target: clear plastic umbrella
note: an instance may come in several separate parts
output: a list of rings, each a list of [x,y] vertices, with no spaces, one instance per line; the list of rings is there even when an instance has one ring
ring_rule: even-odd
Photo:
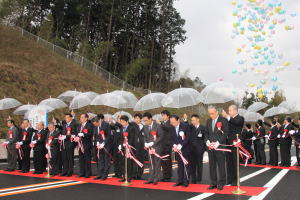
[[[23,105],[17,108],[13,113],[13,114],[18,115],[24,115],[27,111],[32,109],[32,108],[36,107],[36,105],[30,104],[25,104],[27,105]]]
[[[113,115],[109,114],[104,114],[104,120],[107,121],[111,118],[113,118]]]
[[[269,109],[265,112],[264,117],[269,117],[278,115],[287,113],[289,111],[285,108],[279,107],[274,107]]]
[[[201,92],[198,98],[198,100],[204,104],[219,104],[224,103],[238,99],[237,91],[236,90],[231,83],[220,81],[221,82],[216,82],[209,85],[204,88]]]
[[[157,108],[162,107],[162,101],[166,96],[166,94],[162,93],[151,93],[147,95],[146,95],[139,100],[136,104],[134,108],[134,111],[143,111]]]
[[[40,105],[44,105],[49,106],[55,109],[58,109],[67,107],[67,104],[63,102],[63,101],[57,98],[51,98],[50,96],[50,98],[43,100],[38,104]]]
[[[73,91],[74,90],[69,90],[67,91],[66,91],[61,94],[56,98],[58,98],[66,102],[71,102],[75,96],[79,95],[80,94],[82,93],[75,90]]]
[[[182,108],[196,105],[200,103],[200,101],[196,98],[199,96],[199,92],[196,90],[192,88],[178,88],[168,93],[164,99],[163,97],[162,104],[163,107],[176,108]]]
[[[288,110],[286,113],[286,114],[290,114],[300,112],[300,103],[291,101],[283,101],[282,103],[277,106],[280,107],[284,108]]]
[[[256,122],[258,120],[263,118],[264,117],[260,114],[255,112],[248,112],[250,111],[246,112],[243,116],[246,122]]]
[[[1,100],[0,101],[0,110],[4,110],[14,108],[19,106],[22,105],[19,101],[13,98],[5,98]]]
[[[152,116],[153,121],[154,120],[157,120],[162,121],[163,120],[161,114],[156,114]]]
[[[95,92],[90,91],[88,92],[81,93],[87,95],[91,100],[95,99],[99,94]]]
[[[118,102],[119,100],[124,98],[126,101],[126,103],[124,104],[120,104],[120,107],[118,108],[134,108],[134,107],[136,104],[138,100],[133,93],[127,91],[122,90],[118,90],[111,92],[112,94],[117,95],[118,98],[114,100]]]
[[[91,101],[91,100],[87,95],[83,94],[78,94],[80,95],[75,96],[71,102],[70,103],[69,108],[72,109],[79,109],[86,106],[90,105]]]
[[[123,111],[119,111],[114,114],[112,115],[114,116],[112,116],[115,121],[117,121],[117,120],[119,116],[120,115],[124,115],[128,116],[129,120],[129,121],[133,121],[134,118],[133,117],[130,113]]]
[[[91,102],[91,105],[101,105],[115,108],[119,109],[124,107],[127,103],[126,99],[118,94],[112,93],[107,93],[99,95]]]
[[[257,112],[269,106],[267,105],[269,104],[262,102],[256,102],[254,103],[248,107],[247,111],[252,112]]]
[[[246,109],[241,108],[239,109],[238,110],[239,115],[243,116],[247,111]]]
[[[34,107],[27,111],[24,115],[24,119],[27,119],[30,112],[36,111],[41,112],[48,112],[48,113],[53,111],[56,110],[52,107],[45,105],[35,105]]]

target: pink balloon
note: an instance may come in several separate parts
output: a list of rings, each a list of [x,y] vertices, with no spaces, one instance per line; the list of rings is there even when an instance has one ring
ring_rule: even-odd
[[[267,45],[270,47],[273,47],[273,44],[271,43]]]

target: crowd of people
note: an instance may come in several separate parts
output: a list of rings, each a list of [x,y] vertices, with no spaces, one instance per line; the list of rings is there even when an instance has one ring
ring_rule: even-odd
[[[280,166],[287,167],[291,166],[291,148],[293,139],[295,143],[297,161],[299,167],[300,134],[299,130],[300,118],[296,124],[290,117],[286,117],[282,125],[277,117],[269,121],[258,120],[253,126],[245,122],[243,117],[239,115],[237,106],[231,105],[227,110],[219,113],[217,108],[209,105],[208,110],[209,118],[205,124],[200,124],[200,116],[194,113],[189,120],[186,114],[182,119],[176,115],[171,115],[169,111],[165,110],[161,112],[162,121],[154,120],[149,112],[142,114],[137,112],[134,116],[134,121],[130,122],[128,116],[120,115],[116,121],[112,118],[104,119],[103,113],[91,118],[88,114],[81,114],[78,123],[75,118],[74,113],[66,113],[63,122],[55,118],[46,128],[43,122],[38,123],[35,130],[26,118],[18,128],[13,119],[7,119],[8,128],[7,139],[3,144],[7,149],[7,171],[21,170],[22,173],[30,173],[30,152],[33,151],[33,158],[34,174],[42,174],[48,167],[52,176],[72,176],[74,171],[74,152],[78,149],[79,161],[79,172],[78,177],[90,178],[92,174],[91,165],[92,160],[97,161],[97,175],[94,179],[106,180],[112,164],[114,172],[114,177],[120,178],[120,182],[144,179],[144,166],[146,159],[150,163],[149,167],[150,173],[144,183],[157,185],[159,181],[170,182],[172,177],[172,154],[174,154],[178,165],[176,186],[188,187],[189,183],[201,183],[202,177],[204,151],[208,152],[210,176],[211,183],[208,189],[215,189],[222,190],[225,184],[237,185],[237,159],[247,163],[254,162],[261,165],[267,165],[265,148],[268,143],[270,154],[268,164],[277,166],[280,160]],[[237,158],[237,148],[240,144],[244,151],[243,158]],[[127,172],[125,177],[125,159],[127,159]],[[280,149],[280,158],[278,152],[278,145]]]

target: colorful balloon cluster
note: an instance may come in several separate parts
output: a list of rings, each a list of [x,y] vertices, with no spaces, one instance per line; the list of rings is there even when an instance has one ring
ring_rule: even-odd
[[[239,65],[238,69],[233,69],[232,74],[243,74],[251,71],[258,75],[262,75],[263,78],[257,83],[247,83],[247,87],[256,88],[257,95],[261,97],[276,91],[279,89],[279,82],[276,74],[292,64],[288,61],[283,61],[284,57],[282,53],[276,52],[274,43],[272,41],[274,36],[279,29],[290,31],[294,29],[293,25],[287,23],[287,17],[296,17],[298,13],[291,13],[288,15],[286,10],[283,8],[282,3],[278,0],[246,0],[238,2],[233,0],[232,4],[234,7],[233,15],[236,19],[233,24],[232,39],[238,38],[244,41],[236,50],[239,58],[237,64]],[[271,78],[268,76],[274,74]],[[266,89],[268,85],[270,89]]]

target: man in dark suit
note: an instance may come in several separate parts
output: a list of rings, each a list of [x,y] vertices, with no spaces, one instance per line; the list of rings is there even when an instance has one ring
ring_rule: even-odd
[[[292,118],[288,116],[287,116],[284,121],[284,123],[281,127],[279,131],[279,135],[278,135],[280,146],[281,162],[280,166],[285,167],[290,167],[291,163],[291,152],[290,154],[291,148],[292,140],[291,136],[290,131],[293,130],[292,122]]]
[[[228,120],[220,116],[216,108],[212,106],[208,106],[208,113],[210,117],[207,121],[206,128],[206,132],[205,140],[208,147],[209,164],[210,174],[211,183],[207,190],[210,190],[216,188],[219,190],[223,190],[223,188],[226,182],[225,163],[225,152],[216,150],[220,144],[226,144],[226,141],[228,133]],[[217,166],[218,168],[218,174],[217,171]]]
[[[265,139],[266,131],[263,125],[263,121],[262,120],[258,120],[256,124],[256,127],[257,129],[254,135],[254,146],[256,146],[256,151],[255,155],[256,159],[256,164],[266,165],[265,146]]]
[[[112,138],[110,125],[106,122],[104,120],[104,115],[100,114],[94,118],[93,117],[92,122],[94,126],[94,133],[96,144],[97,150],[96,154],[98,158],[98,176],[94,178],[95,180],[99,179],[103,180],[103,181],[107,179],[109,171],[111,164],[111,156],[112,142],[113,142]]]
[[[22,132],[21,137],[19,143],[19,144],[21,147],[23,154],[22,161],[22,173],[28,173],[30,169],[30,152],[31,150],[30,145],[32,137],[33,131],[34,130],[30,127],[30,123],[29,120],[25,119],[24,121],[23,119],[23,125],[21,125],[25,128],[21,130],[23,131]]]
[[[171,133],[172,127],[170,124],[170,119],[169,121],[170,113],[168,110],[163,110],[161,113],[162,119],[163,120],[162,122],[156,121],[160,123],[161,123],[163,131],[164,136],[163,139],[163,146],[164,148],[162,154],[165,155],[171,155],[172,153],[172,140]],[[172,160],[171,156],[161,161],[163,173],[163,179],[160,181],[164,182],[168,182],[171,181],[172,175]]]
[[[50,163],[50,175],[53,176],[58,175],[59,173],[59,162],[60,150],[58,138],[59,137],[59,133],[56,129],[55,124],[52,122],[51,121],[48,125],[48,132],[46,140],[46,146],[48,150],[48,152],[47,156],[50,160],[49,165]]]
[[[118,147],[119,151],[122,151],[124,156],[122,158],[122,165],[121,163],[122,168],[122,172],[123,178],[120,180],[118,181],[123,182],[126,180],[125,173],[125,159],[127,159],[127,180],[129,183],[132,179],[133,175],[133,162],[131,159],[127,158],[125,158],[126,152],[125,144],[127,140],[128,145],[133,146],[134,146],[134,142],[135,138],[136,130],[133,125],[129,123],[129,119],[128,116],[124,115],[123,114],[120,118],[120,124],[122,125],[121,132],[121,136],[122,136]]]
[[[251,124],[250,125],[249,123],[245,125],[244,128],[241,133],[240,138],[242,142],[242,145],[251,155],[253,158],[253,151],[251,147],[252,146],[252,142],[253,132]],[[250,164],[252,163],[252,159],[251,157],[248,161],[249,165]]]
[[[31,144],[33,148],[33,162],[35,171],[34,174],[42,174],[45,169],[45,163],[47,162],[45,156],[46,152],[46,148],[45,147],[47,134],[44,128],[44,122],[39,122],[37,125],[37,129],[33,134]]]
[[[114,173],[115,173],[114,177],[121,178],[122,178],[122,170],[121,172],[122,167],[121,164],[122,156],[119,151],[118,148],[119,145],[121,140],[121,130],[122,126],[120,123],[116,122],[115,122],[111,119],[109,122],[112,132],[113,139],[112,148],[112,152],[114,159],[113,165],[114,167]]]
[[[237,140],[237,133],[240,137],[240,135],[244,126],[244,118],[238,114],[238,107],[235,105],[230,105],[228,109],[228,115],[223,109],[223,117],[227,119],[228,121],[229,131],[227,137],[227,143],[228,145],[232,145],[234,140]],[[238,150],[234,147],[227,148],[231,150],[231,152],[226,152],[227,176],[227,183],[232,185],[235,186],[237,185],[237,154],[236,150]]]
[[[276,124],[277,122],[274,120],[272,120],[271,123],[271,127],[269,131],[268,137],[269,151],[270,156],[269,164],[273,166],[277,166],[278,164],[278,151],[277,147],[278,145],[278,141],[277,137],[279,132],[279,130]]]
[[[163,149],[163,131],[161,127],[162,126],[158,124],[152,120],[152,115],[149,113],[144,113],[143,118],[145,124],[144,128],[145,140],[145,146],[149,152],[149,159],[151,163],[150,170],[150,174],[148,180],[148,181],[144,183],[147,184],[153,183],[153,185],[157,185],[157,183],[159,180],[159,178],[161,170],[161,159],[154,155],[152,152],[154,152],[161,156],[164,156],[162,155]]]
[[[195,184],[202,181],[203,161],[203,155],[206,149],[206,145],[204,139],[206,130],[204,126],[200,124],[200,119],[198,115],[194,114],[191,118],[192,124],[190,125],[191,135],[191,145],[192,143],[191,152],[191,163],[190,167],[191,173],[191,181],[194,185]]]
[[[174,186],[178,186],[182,185],[182,186],[186,187],[189,185],[190,169],[190,164],[191,142],[191,135],[189,127],[189,125],[180,121],[178,116],[176,115],[171,115],[170,118],[170,124],[172,125],[171,134],[172,138],[173,150],[174,152],[182,152],[183,157],[189,162],[186,166],[182,159],[179,155],[178,153],[175,154],[176,159],[178,164],[178,168],[177,172],[178,176],[176,184],[174,184]]]
[[[89,178],[91,175],[91,156],[92,144],[93,126],[92,124],[88,122],[88,115],[86,114],[81,114],[80,118],[80,122],[81,122],[77,127],[77,138],[76,136],[74,140],[78,142],[79,152],[80,174],[78,176],[78,177],[82,177]]]
[[[132,126],[133,124],[136,129],[136,133],[135,144],[136,152],[135,150],[136,157],[140,162],[144,164],[145,158],[146,156],[146,152],[144,148],[144,142],[145,144],[144,137],[144,127],[142,123],[142,117],[141,113],[136,113],[134,116],[134,122],[132,122]],[[133,178],[139,180],[141,180],[144,172],[144,165],[142,168],[140,167],[136,164],[134,164],[133,167],[134,167]]]
[[[297,124],[293,122],[292,125],[297,129],[294,131],[290,131],[291,135],[294,137],[294,141],[295,147],[296,155],[298,166],[300,166],[300,129],[299,131],[300,127],[300,117],[298,120],[298,124]]]
[[[74,150],[75,144],[74,139],[77,135],[77,123],[76,121],[70,113],[66,113],[65,116],[65,120],[63,124],[63,128],[61,133],[60,140],[62,143],[62,161],[63,167],[61,176],[65,176],[69,177],[73,175],[74,161]]]
[[[5,143],[4,142],[4,146],[6,146],[7,150],[7,159],[8,165],[6,171],[12,171],[16,170],[17,166],[17,160],[18,156],[17,153],[16,144],[18,141],[19,134],[18,129],[15,125],[13,120],[7,120],[7,127],[9,128],[8,132],[8,136]]]

